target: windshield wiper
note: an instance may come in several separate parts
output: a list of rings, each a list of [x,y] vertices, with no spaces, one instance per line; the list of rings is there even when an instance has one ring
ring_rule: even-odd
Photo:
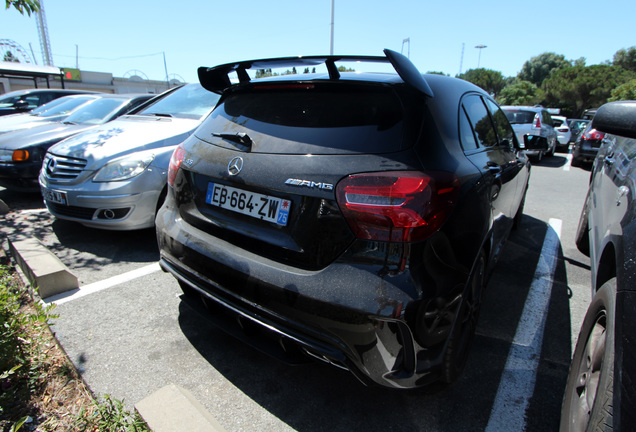
[[[168,117],[172,118],[173,116],[172,114],[166,113],[141,113],[136,115],[147,116],[151,116],[164,117]]]
[[[78,123],[70,121],[64,121],[61,123],[68,125],[77,125]]]
[[[251,148],[253,142],[251,138],[245,133],[212,133],[212,136],[218,137],[226,140],[246,146]]]

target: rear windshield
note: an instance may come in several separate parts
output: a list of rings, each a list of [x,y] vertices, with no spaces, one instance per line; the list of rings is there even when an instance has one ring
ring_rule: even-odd
[[[298,84],[256,86],[247,91],[237,91],[224,98],[197,132],[197,136],[201,139],[223,147],[234,148],[232,143],[219,137],[218,134],[246,133],[252,141],[252,152],[298,154],[379,153],[401,150],[404,119],[403,109],[399,98],[391,88],[382,86],[361,86]]]
[[[504,110],[506,116],[511,124],[526,124],[533,123],[536,113],[533,111],[511,110]]]

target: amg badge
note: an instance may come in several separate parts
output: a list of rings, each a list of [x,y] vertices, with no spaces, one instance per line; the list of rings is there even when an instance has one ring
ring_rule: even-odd
[[[307,180],[295,179],[290,178],[286,180],[285,184],[296,186],[314,188],[318,188],[324,190],[333,190],[333,185],[329,183],[309,181]]]

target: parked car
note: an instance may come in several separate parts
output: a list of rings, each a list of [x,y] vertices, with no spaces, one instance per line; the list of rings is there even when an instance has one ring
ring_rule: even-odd
[[[94,93],[88,91],[64,89],[28,89],[10,92],[0,95],[0,116],[19,113],[27,112],[37,107],[60,97],[76,94]]]
[[[109,121],[140,105],[154,96],[146,94],[142,95],[104,95],[85,105],[66,118],[63,122],[55,122],[28,129],[11,132],[0,135],[0,186],[18,191],[35,192],[39,191],[38,177],[46,151],[52,145],[75,134]]]
[[[222,95],[217,106],[192,136],[177,147],[169,164],[167,197],[155,220],[162,268],[175,276],[184,292],[183,300],[205,315],[226,331],[265,351],[291,362],[314,358],[352,372],[360,381],[395,388],[411,388],[439,380],[447,384],[457,379],[465,363],[478,317],[485,283],[511,227],[521,219],[531,166],[503,112],[487,93],[466,81],[439,75],[422,75],[406,56],[387,49],[384,57],[303,57],[247,61],[198,69],[202,87]],[[250,68],[311,68],[325,65],[328,72],[250,79]],[[397,74],[339,72],[337,65],[349,61],[390,63]],[[235,71],[239,82],[229,80]]]
[[[140,109],[101,126],[74,136],[51,147],[45,157],[39,180],[46,206],[52,214],[61,219],[76,221],[90,227],[118,230],[128,230],[154,227],[154,220],[158,206],[162,203],[167,190],[166,179],[169,161],[175,147],[189,136],[216,104],[220,96],[204,89],[197,83],[170,90]]]
[[[534,150],[526,152],[528,155],[535,156],[540,160],[544,155],[553,156],[557,145],[557,135],[553,125],[552,117],[546,108],[538,105],[536,106],[501,106],[511,124],[517,136],[518,142],[523,142],[525,135],[535,136],[540,141],[544,142],[543,146],[548,150]]]
[[[636,101],[611,102],[599,108],[592,122],[592,128],[608,133],[594,162],[588,192],[582,212],[576,239],[578,249],[590,256],[592,297],[578,337],[567,382],[562,408],[561,431],[580,430],[631,430],[636,424],[636,394],[634,388],[636,373],[636,242],[636,122]]]
[[[18,114],[13,114],[0,117],[0,134],[39,126],[48,123],[62,121],[74,111],[78,109],[85,104],[91,102],[101,96],[98,94],[86,94],[84,95],[64,96],[47,103],[29,112]]]
[[[566,117],[562,116],[558,116],[552,115],[553,124],[557,137],[557,149],[562,150],[567,150],[569,146],[570,139],[572,134]]]
[[[578,119],[568,119],[568,124],[570,128],[571,132],[571,136],[569,142],[570,144],[575,142],[591,121],[592,120]]]
[[[580,135],[573,146],[572,153],[572,157],[571,166],[579,166],[584,162],[590,162],[595,159],[605,134],[595,129],[590,121],[590,123]]]

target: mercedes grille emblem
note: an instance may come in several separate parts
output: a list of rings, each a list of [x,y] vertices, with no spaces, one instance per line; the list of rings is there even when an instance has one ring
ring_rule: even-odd
[[[240,157],[235,157],[229,162],[228,167],[228,173],[233,176],[238,175],[242,169],[243,165],[243,159]]]
[[[47,166],[47,171],[49,174],[53,174],[55,170],[56,164],[55,159],[51,158],[48,162],[46,168]]]

